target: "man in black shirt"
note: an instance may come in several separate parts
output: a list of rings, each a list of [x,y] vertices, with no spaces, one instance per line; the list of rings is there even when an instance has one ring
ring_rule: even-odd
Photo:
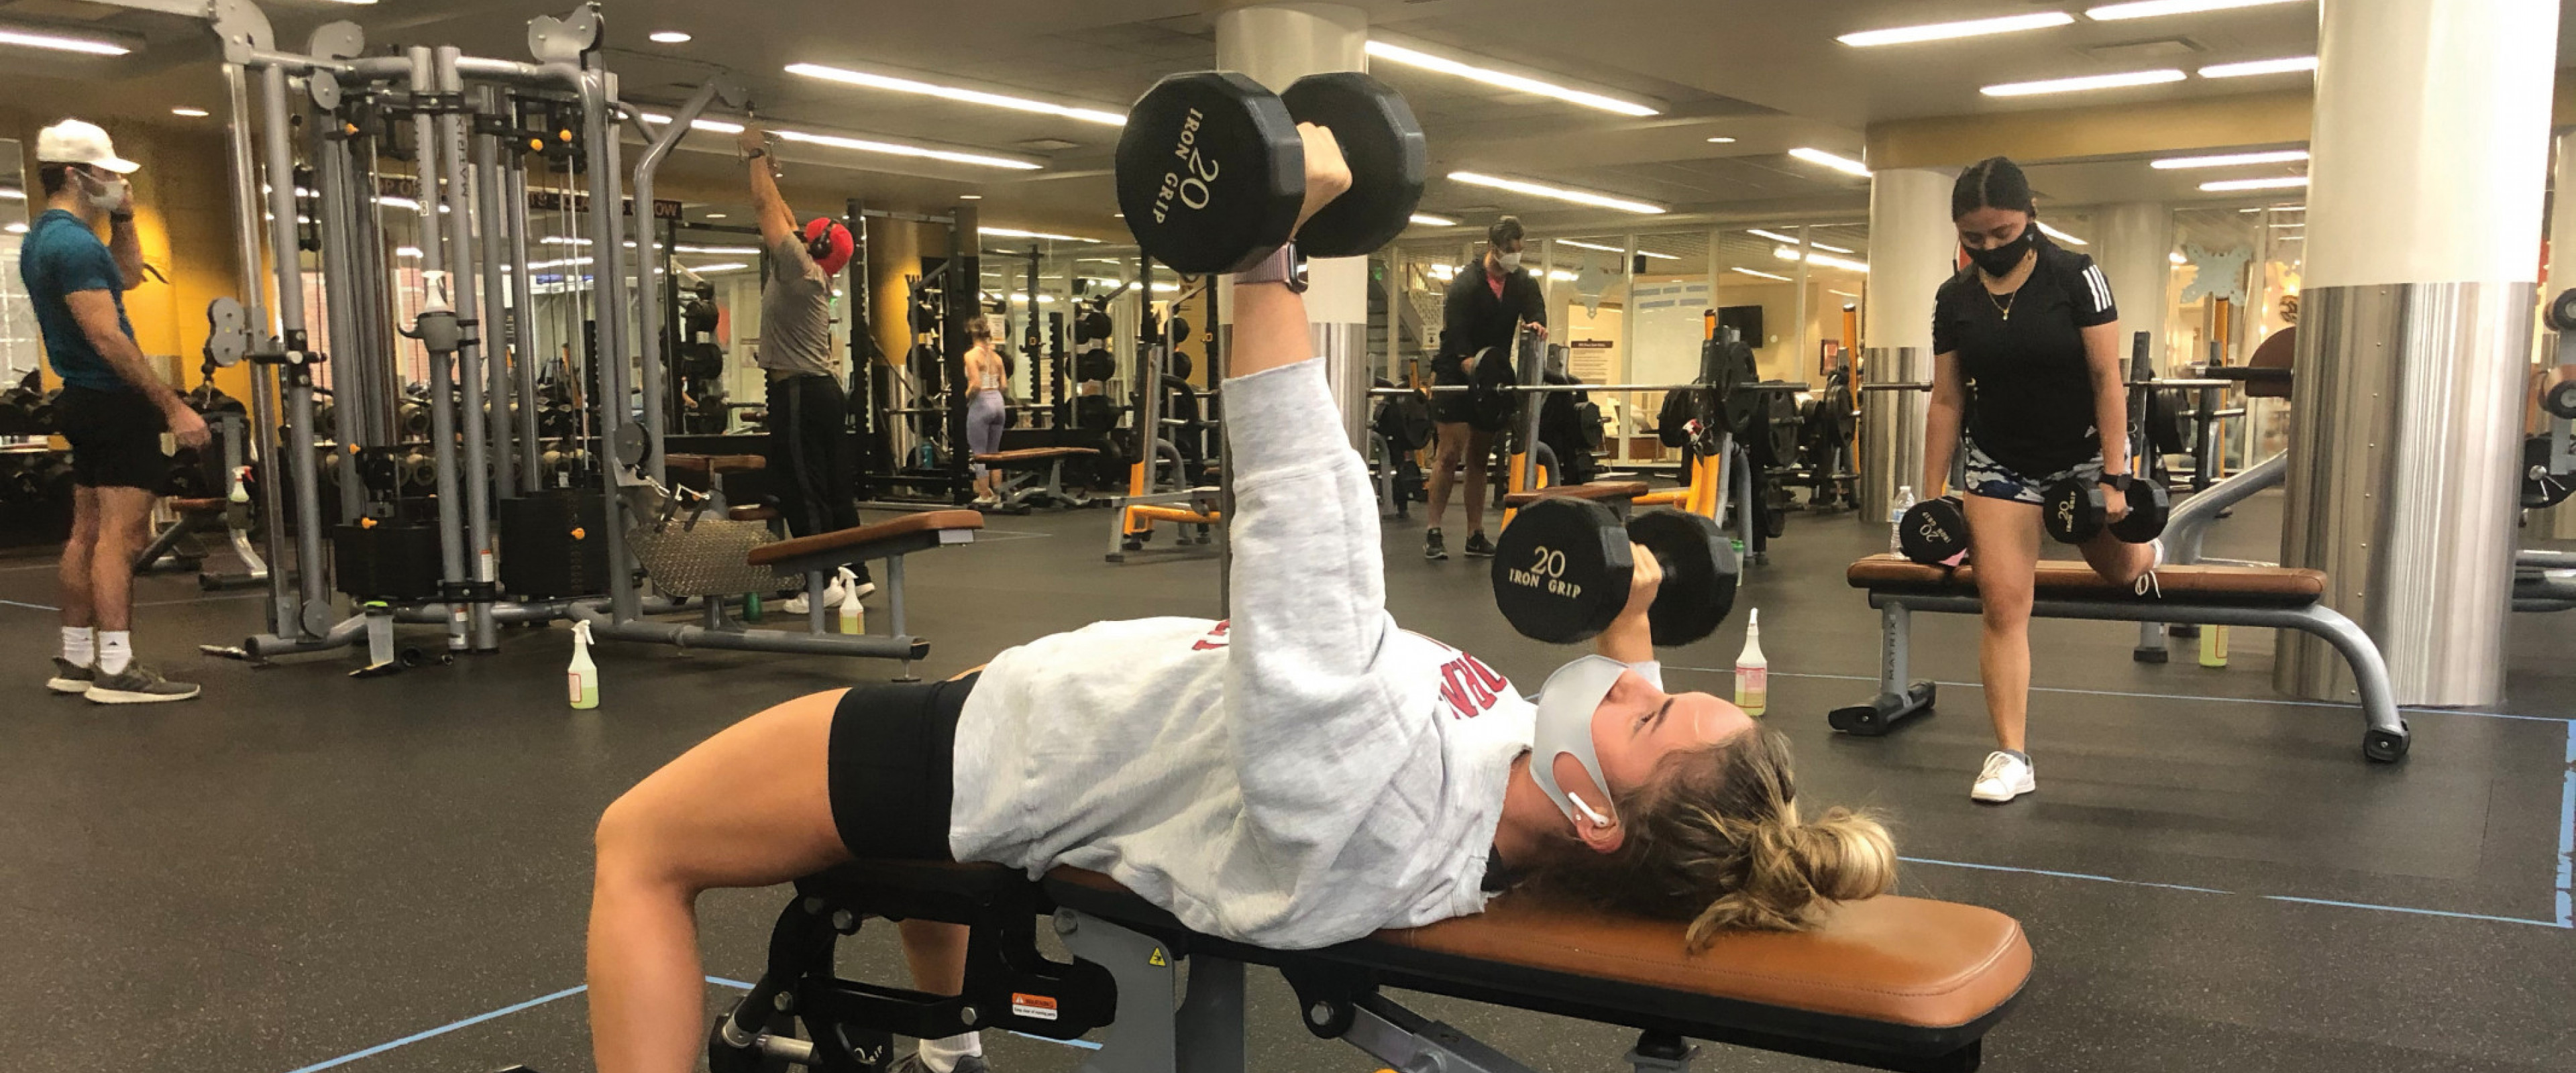
[[[1503,216],[1489,228],[1487,249],[1481,259],[1455,274],[1445,295],[1443,326],[1433,365],[1435,385],[1469,385],[1472,381],[1478,355],[1490,348],[1499,356],[1511,353],[1516,325],[1527,321],[1544,337],[1546,320],[1541,283],[1520,265],[1524,242],[1523,227],[1516,217]],[[1447,559],[1441,527],[1454,470],[1464,466],[1465,502],[1472,532],[1463,550],[1471,557],[1490,557],[1494,552],[1482,529],[1488,465],[1494,434],[1503,428],[1504,419],[1480,407],[1473,392],[1433,392],[1432,410],[1437,434],[1433,468],[1429,478],[1425,559]]]

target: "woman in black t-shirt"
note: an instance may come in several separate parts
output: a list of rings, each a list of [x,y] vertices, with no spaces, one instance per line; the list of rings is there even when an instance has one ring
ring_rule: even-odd
[[[2124,447],[2105,453],[2101,431],[2127,429],[2126,398],[2121,376],[2116,308],[2105,275],[2088,256],[2061,249],[2040,234],[2033,195],[2019,167],[1997,156],[1970,167],[1953,186],[1953,219],[1971,263],[1937,292],[1934,328],[1935,367],[1922,488],[1942,489],[1956,450],[1965,450],[1964,507],[1983,614],[1980,662],[1985,695],[1998,742],[1971,788],[1974,800],[1999,804],[2036,789],[2032,765],[2024,749],[2030,669],[2028,630],[2041,535],[2040,506],[2046,486],[2072,476],[2101,482],[2111,518],[2125,516],[2130,457]],[[2080,547],[2085,558],[2101,576],[2117,584],[2132,584],[2162,560],[2161,546],[2123,543],[2105,531]],[[2113,431],[2111,442],[2123,445],[2126,433]]]

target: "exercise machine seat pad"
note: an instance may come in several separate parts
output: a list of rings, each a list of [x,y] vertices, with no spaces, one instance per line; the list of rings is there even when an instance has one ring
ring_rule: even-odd
[[[2016,919],[1985,908],[1891,895],[1836,905],[1808,932],[1726,932],[1696,955],[1685,950],[1683,923],[1612,915],[1529,896],[1506,894],[1490,901],[1485,912],[1411,929],[1393,929],[1325,950],[1280,954],[1263,962],[1312,957],[1379,968],[1401,977],[1397,985],[1616,1023],[1696,1021],[1703,1027],[1765,1026],[1795,1035],[1782,1010],[1837,1022],[1847,1031],[1853,1022],[1893,1028],[1910,1043],[1944,1049],[1960,1044],[1936,1031],[1990,1023],[2019,992],[2032,970],[2033,953]],[[1046,880],[1055,902],[1150,933],[1175,927],[1174,918],[1100,874],[1059,867]]]
[[[1505,506],[1520,507],[1548,498],[1567,498],[1598,501],[1611,500],[1632,500],[1648,493],[1649,487],[1645,482],[1597,482],[1588,484],[1556,485],[1538,489],[1508,493],[1504,499]]]
[[[963,530],[969,531],[983,528],[983,514],[972,510],[943,510],[913,514],[889,521],[769,543],[752,548],[746,555],[746,564],[755,566],[781,564],[827,552],[847,552],[887,540],[916,534]]]
[[[759,455],[736,454],[722,455],[684,454],[667,454],[664,460],[666,470],[677,470],[701,474],[751,471],[766,469],[766,457]]]
[[[2034,576],[2036,598],[2043,599],[2295,608],[2313,605],[2323,597],[2328,577],[2314,569],[2193,564],[2163,566],[2154,571],[2157,585],[2142,597],[2132,587],[2107,581],[2080,560],[2042,560]],[[1856,561],[1846,571],[1849,585],[1878,594],[1976,596],[1976,571],[1973,564],[1951,569],[1913,562],[1897,555],[1883,553]]]
[[[974,461],[986,464],[1011,465],[1085,456],[1095,456],[1100,453],[1096,448],[1061,446],[1051,447],[1035,447],[977,454],[973,456]]]

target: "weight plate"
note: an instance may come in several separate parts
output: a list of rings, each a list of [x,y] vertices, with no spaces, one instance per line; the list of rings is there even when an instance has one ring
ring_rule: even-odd
[[[1497,606],[1517,631],[1539,641],[1563,644],[1589,639],[1609,627],[1625,605],[1634,564],[1629,535],[1612,510],[1596,502],[1549,497],[1522,509],[1501,533],[1490,573]]]
[[[2552,473],[2550,437],[2544,434],[2527,437],[2524,455],[2524,474],[2521,484],[2520,502],[2523,509],[2541,509],[2557,505],[2576,493],[2576,474]]]
[[[2541,406],[2544,410],[2555,416],[2563,418],[2576,418],[2576,380],[2558,382],[2543,393]]]
[[[647,449],[647,440],[645,430],[640,424],[629,423],[619,426],[613,438],[613,454],[621,466],[631,467],[640,465],[644,460]]]
[[[2552,330],[2563,332],[2576,330],[2576,287],[2560,291],[2547,306],[2546,316]]]
[[[1289,238],[1303,203],[1305,167],[1302,142],[1283,102],[1254,80],[1233,72],[1196,72],[1166,76],[1132,106],[1116,150],[1116,184],[1121,209],[1143,253],[1186,275],[1241,272],[1255,265]]]
[[[1708,516],[1663,508],[1638,515],[1626,526],[1626,537],[1653,553],[1664,577],[1649,611],[1652,643],[1658,647],[1686,644],[1709,636],[1728,617],[1734,601],[1741,567],[1729,537]]]
[[[1331,131],[1351,170],[1351,188],[1321,209],[1297,233],[1300,251],[1319,257],[1361,256],[1381,248],[1405,229],[1423,194],[1427,170],[1427,146],[1421,127],[1405,100],[1394,89],[1362,72],[1335,72],[1310,75],[1295,82],[1280,97],[1295,121],[1314,123]]]

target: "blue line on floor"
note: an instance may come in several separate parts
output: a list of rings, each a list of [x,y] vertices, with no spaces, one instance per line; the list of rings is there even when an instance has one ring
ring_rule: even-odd
[[[1899,857],[1902,862],[1977,870],[2022,873],[2144,887],[2226,895],[2234,892],[2212,888],[2124,879],[2106,876],[2050,870],[1910,857]]]
[[[2358,704],[2286,698],[2229,697],[2032,686],[2033,692],[2228,703],[2313,707],[2358,711]],[[2567,718],[2447,708],[2401,706],[2399,710],[2407,714],[2450,715],[2576,725]],[[1771,677],[1877,682],[1876,676],[1774,671]],[[1666,664],[1666,669],[1732,675],[1729,669]],[[1936,685],[1948,688],[1982,689],[1981,683],[1969,682],[1935,681]]]
[[[291,1071],[291,1073],[315,1073],[474,1025],[581,993],[586,990],[586,985],[580,985],[461,1020]]]
[[[2310,904],[2494,922],[2511,923],[2565,929],[2568,925],[2555,921],[2386,905],[2278,895],[2262,895],[2268,900],[2305,904]]]
[[[1037,1041],[1064,1045],[1080,1049],[1093,1050],[1100,1050],[1103,1044],[1079,1039],[1057,1039],[1009,1030],[1003,1030],[1014,1036]],[[730,987],[740,990],[750,990],[754,985],[750,983],[711,976],[705,978],[708,982]]]

